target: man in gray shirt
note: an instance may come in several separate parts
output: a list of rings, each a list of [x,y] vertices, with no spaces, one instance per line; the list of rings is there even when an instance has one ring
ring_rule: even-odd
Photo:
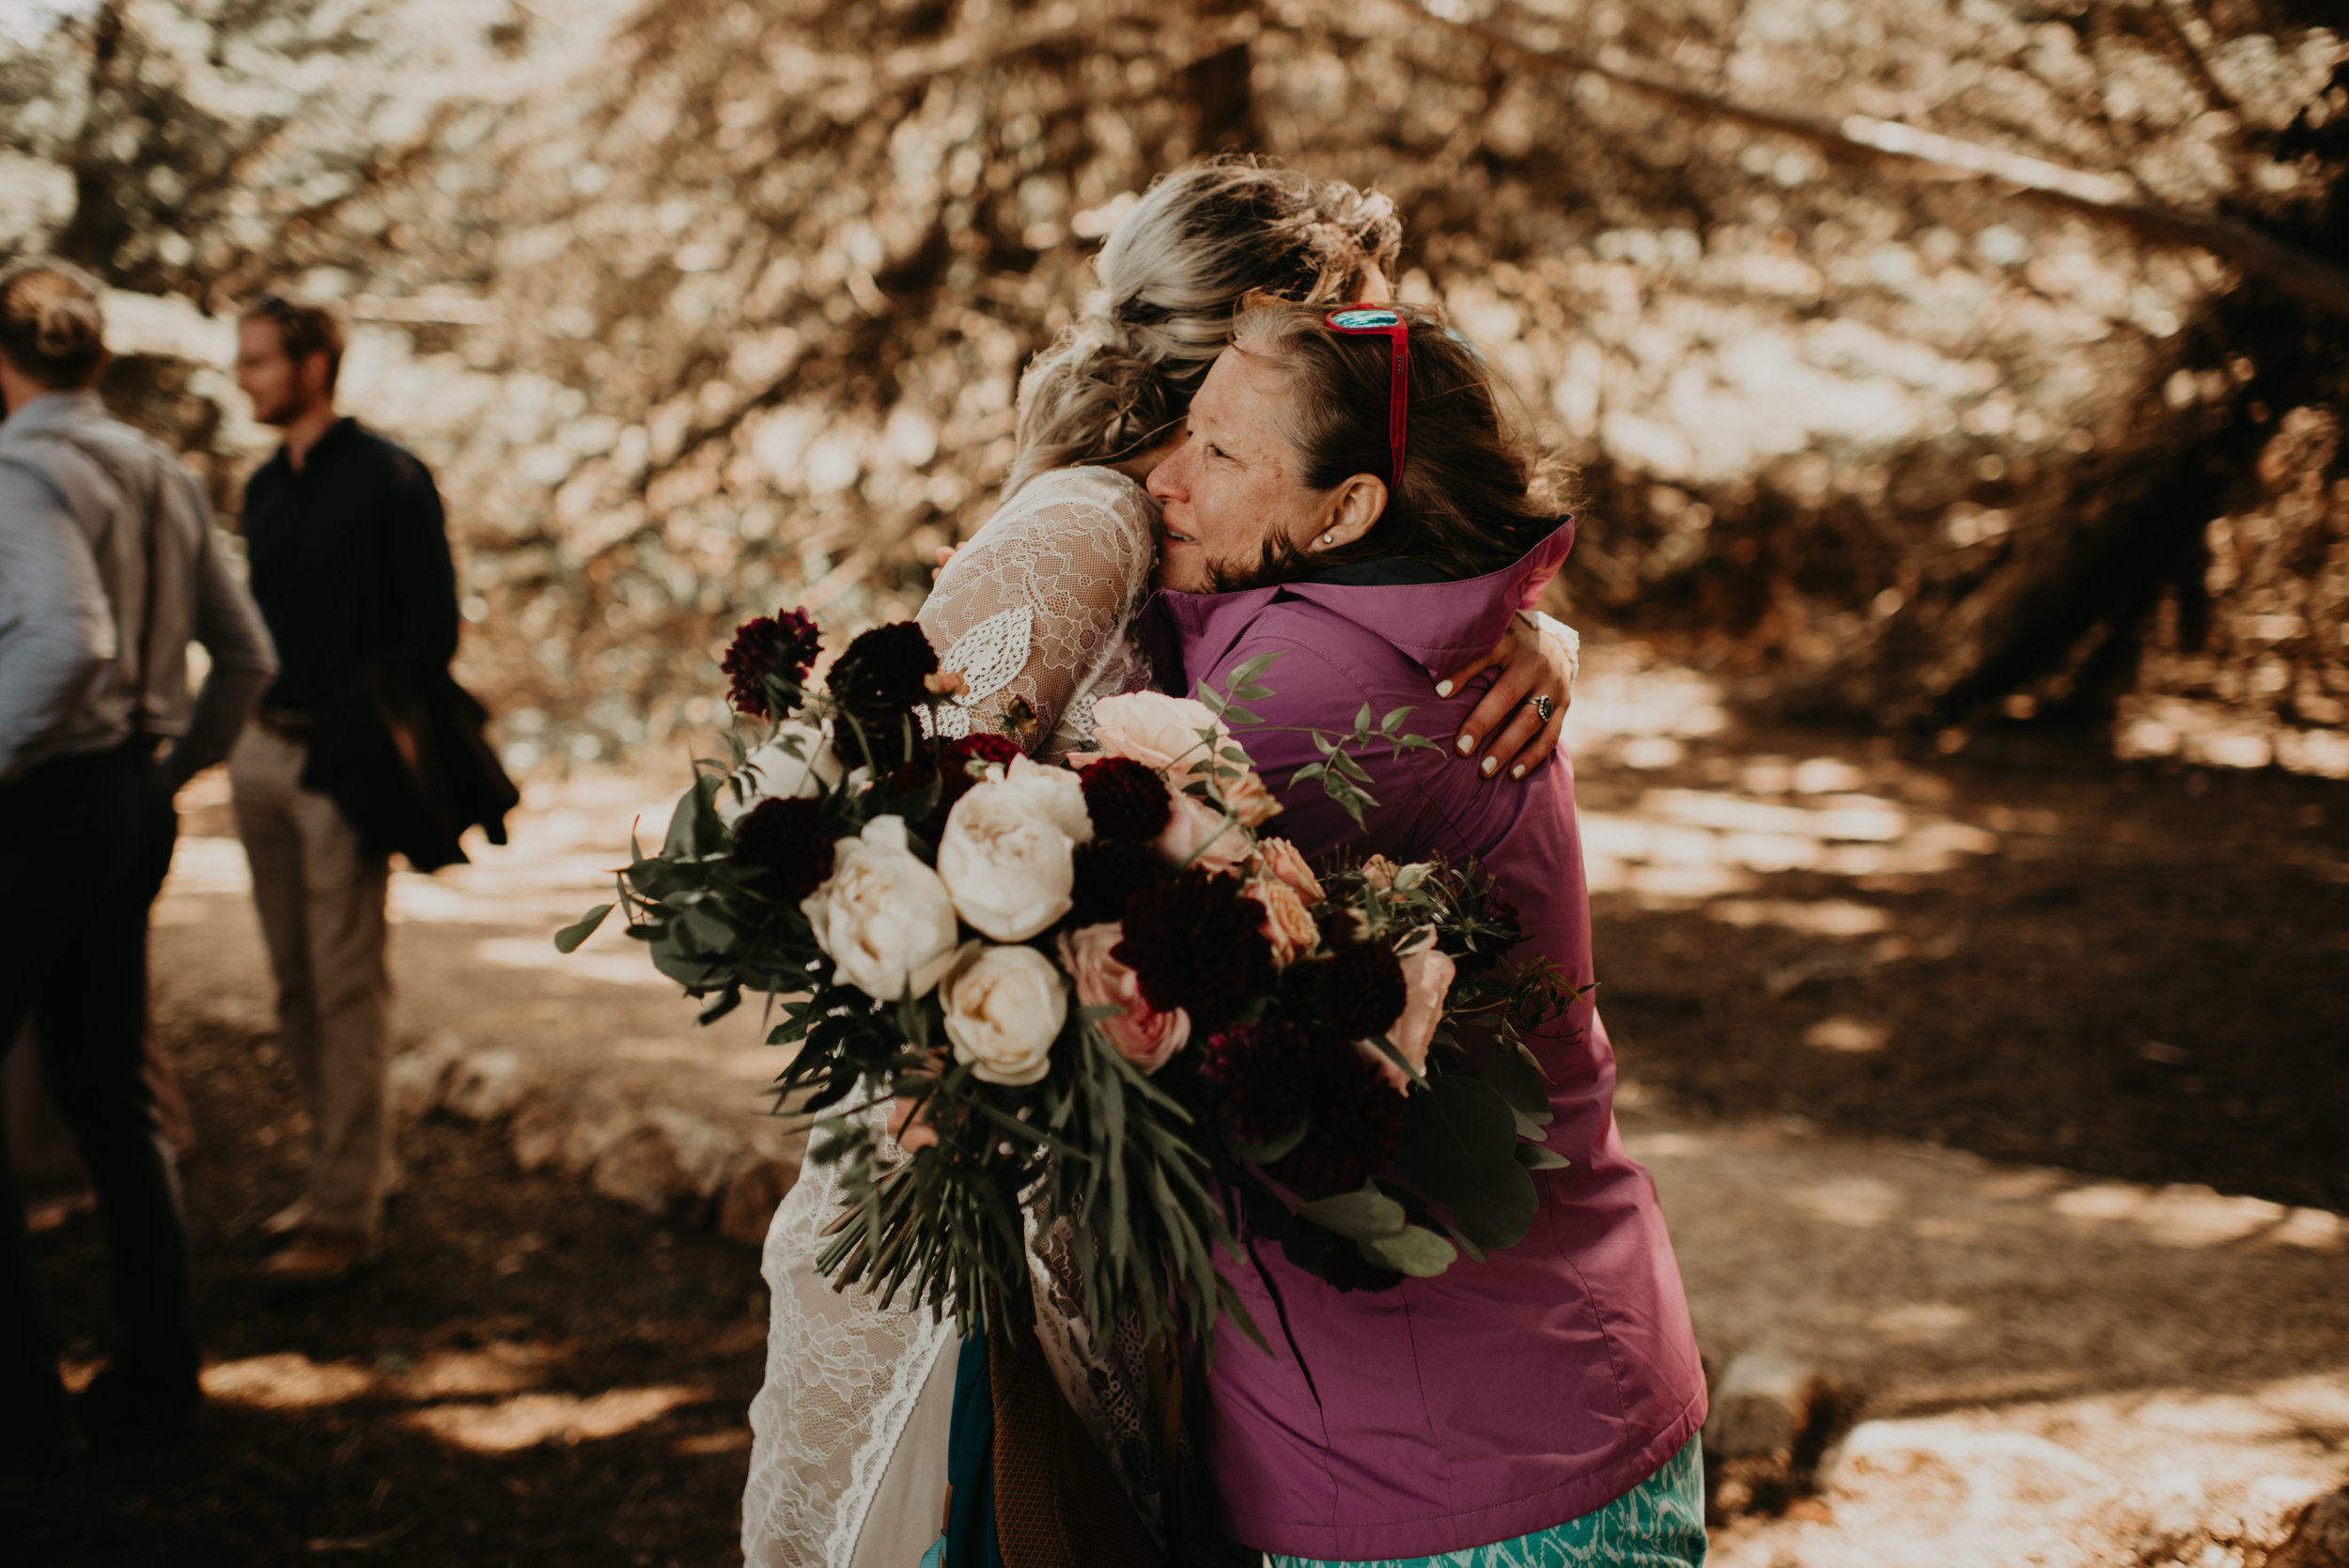
[[[52,1094],[73,1133],[97,1190],[113,1264],[117,1342],[111,1361],[76,1403],[79,1423],[93,1447],[118,1448],[171,1439],[185,1430],[200,1403],[187,1241],[177,1184],[143,1068],[148,910],[168,869],[177,823],[171,794],[188,776],[223,757],[276,667],[258,613],[223,557],[202,490],[168,451],[107,415],[92,388],[105,362],[98,285],[72,266],[48,260],[0,272],[0,1056],[32,1021]],[[66,1402],[53,1346],[38,1314],[28,1241],[5,1148],[0,1149],[0,1465],[54,1454],[64,1443]],[[201,692],[190,701],[187,647],[203,642],[212,661]]]

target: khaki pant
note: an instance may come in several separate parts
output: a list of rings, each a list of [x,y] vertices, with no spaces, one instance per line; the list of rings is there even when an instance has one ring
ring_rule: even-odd
[[[392,1173],[391,1122],[386,1089],[388,981],[385,959],[388,855],[369,853],[330,797],[299,787],[307,748],[256,722],[247,727],[229,758],[235,817],[251,867],[255,897],[278,989],[279,1036],[309,1118],[312,1165],[306,1196],[310,1226],[374,1234]]]

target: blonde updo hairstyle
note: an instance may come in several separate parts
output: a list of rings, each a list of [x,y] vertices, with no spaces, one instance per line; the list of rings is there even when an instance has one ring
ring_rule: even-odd
[[[53,390],[74,390],[93,385],[105,363],[101,287],[93,276],[69,262],[45,258],[20,263],[0,273],[0,353],[15,371]]]
[[[1193,164],[1160,179],[1112,231],[1094,265],[1100,286],[1079,318],[1029,365],[1019,386],[1016,457],[1003,491],[1007,498],[1038,474],[1064,467],[1108,462],[1145,450],[1183,418],[1210,365],[1230,340],[1237,303],[1253,291],[1306,302],[1352,300],[1373,268],[1391,273],[1400,250],[1402,225],[1385,195],[1252,161],[1215,160]]]

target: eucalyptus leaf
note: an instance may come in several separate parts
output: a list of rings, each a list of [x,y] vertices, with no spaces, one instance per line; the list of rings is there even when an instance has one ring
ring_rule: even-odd
[[[672,815],[661,851],[662,859],[708,854],[719,846],[723,836],[723,827],[717,816],[712,797],[723,779],[713,777],[701,777],[681,796]]]
[[[1226,1133],[1225,1144],[1237,1157],[1257,1164],[1271,1164],[1291,1153],[1302,1141],[1310,1128],[1310,1119],[1301,1119],[1294,1128],[1262,1144],[1249,1144]]]
[[[1454,1245],[1433,1232],[1415,1225],[1408,1225],[1395,1235],[1359,1240],[1357,1246],[1366,1260],[1408,1276],[1430,1278],[1443,1274],[1459,1255]]]
[[[1488,1251],[1509,1248],[1523,1240],[1539,1211],[1539,1195],[1531,1175],[1513,1157],[1507,1163],[1505,1176],[1472,1197],[1449,1204],[1453,1224]]]
[[[1455,1204],[1474,1197],[1512,1175],[1524,1177],[1512,1153],[1517,1135],[1515,1114],[1501,1095],[1481,1080],[1442,1073],[1426,1080],[1426,1089],[1407,1098],[1397,1153],[1397,1164],[1413,1186],[1432,1199]]]
[[[1405,1229],[1408,1219],[1402,1205],[1367,1184],[1361,1190],[1323,1199],[1299,1206],[1297,1217],[1357,1241],[1395,1235]]]
[[[1521,1052],[1514,1049],[1495,1049],[1480,1073],[1481,1080],[1493,1089],[1516,1110],[1540,1125],[1549,1124],[1554,1115],[1549,1103],[1547,1082],[1537,1067]]]
[[[557,951],[567,955],[575,952],[600,925],[614,906],[607,903],[594,907],[583,914],[579,921],[555,933],[553,939]]]
[[[1514,1151],[1515,1157],[1531,1172],[1569,1168],[1573,1164],[1570,1160],[1539,1143],[1520,1141]]]

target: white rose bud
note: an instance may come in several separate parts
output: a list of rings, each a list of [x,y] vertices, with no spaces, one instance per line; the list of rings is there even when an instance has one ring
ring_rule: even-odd
[[[801,903],[819,947],[833,962],[838,979],[882,1001],[928,993],[955,960],[959,933],[950,894],[938,874],[910,852],[903,819],[886,815],[866,824],[860,837],[836,840],[832,877]]]
[[[780,726],[775,737],[751,752],[732,777],[740,793],[739,800],[733,788],[719,791],[714,806],[721,820],[729,827],[758,804],[769,799],[816,798],[837,786],[844,775],[843,766],[831,748],[828,736],[817,727],[799,721],[787,721]],[[801,754],[794,757],[784,742],[796,743]]]
[[[1026,1086],[1040,1080],[1049,1071],[1051,1047],[1067,1019],[1067,982],[1051,961],[1031,947],[984,945],[971,941],[940,986],[945,1031],[957,1062],[971,1065],[978,1079],[1006,1086]]]
[[[988,781],[974,785],[953,807],[939,845],[938,869],[963,921],[999,943],[1024,941],[1050,927],[1071,909],[1074,882],[1073,842],[1057,822],[1050,796],[1032,779]]]

